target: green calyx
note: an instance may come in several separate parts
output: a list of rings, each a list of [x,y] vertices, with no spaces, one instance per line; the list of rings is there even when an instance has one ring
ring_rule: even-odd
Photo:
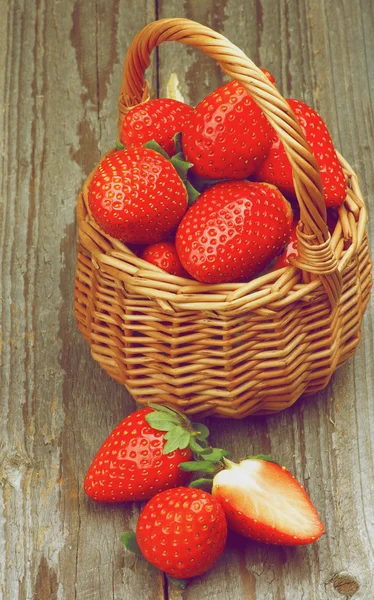
[[[187,472],[195,473],[197,477],[190,485],[193,487],[201,487],[206,490],[211,491],[213,478],[215,474],[224,468],[223,460],[229,454],[221,448],[213,448],[208,445],[209,429],[202,423],[191,422],[186,415],[173,408],[152,403],[148,405],[154,410],[147,414],[145,418],[150,426],[157,430],[165,432],[164,437],[166,443],[163,449],[163,454],[168,454],[178,449],[182,450],[189,447],[193,454],[193,460],[182,463],[178,466],[182,471]]]
[[[176,152],[176,154],[183,153],[182,138],[182,134],[183,133],[179,132],[175,134],[173,138],[174,143]]]
[[[158,153],[171,162],[185,186],[188,196],[188,202],[190,206],[198,199],[202,192],[217,184],[229,181],[229,179],[203,179],[191,171],[191,167],[193,167],[193,163],[187,161],[183,152],[182,137],[182,133],[178,132],[174,136],[175,153],[171,158],[167,153],[157,142],[153,139],[143,144],[144,147],[152,150]],[[115,146],[118,151],[126,148],[119,140],[115,140]]]
[[[117,150],[121,150],[125,148],[125,147],[120,141],[116,140],[115,142],[115,146]]]
[[[200,193],[192,184],[188,177],[189,169],[194,165],[186,160],[182,150],[181,133],[177,133],[174,137],[174,141],[176,150],[176,154],[171,157],[164,150],[155,140],[151,140],[145,143],[143,147],[156,151],[169,161],[170,161],[176,170],[187,191],[189,205],[194,203],[200,195]]]
[[[170,158],[166,151],[153,139],[149,141],[145,143],[144,142],[144,147],[155,151],[161,155],[165,158],[170,161]]]
[[[182,450],[190,446],[192,452],[195,454],[205,450],[208,446],[206,439],[209,435],[209,431],[205,425],[197,423],[191,423],[187,416],[175,409],[153,403],[148,404],[154,410],[147,414],[145,418],[150,426],[157,430],[166,432],[164,436],[166,443],[163,449],[163,454],[168,454],[178,449]]]

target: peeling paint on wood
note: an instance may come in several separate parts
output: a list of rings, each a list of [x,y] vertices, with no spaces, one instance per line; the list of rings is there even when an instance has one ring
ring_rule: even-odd
[[[169,77],[167,82],[166,93],[168,98],[174,99],[183,102],[185,101],[183,96],[180,90],[180,87],[178,77],[176,73],[172,72]]]

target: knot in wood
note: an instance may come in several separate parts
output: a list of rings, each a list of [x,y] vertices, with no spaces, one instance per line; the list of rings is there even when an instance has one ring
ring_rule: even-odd
[[[332,581],[334,589],[339,593],[344,596],[350,598],[358,591],[360,587],[358,582],[356,578],[348,574],[341,573],[334,576]]]

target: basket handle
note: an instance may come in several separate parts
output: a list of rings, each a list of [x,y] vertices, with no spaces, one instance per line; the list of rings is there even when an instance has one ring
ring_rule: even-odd
[[[150,54],[154,48],[164,42],[174,41],[195,47],[217,61],[223,72],[243,85],[263,111],[282,141],[292,167],[295,190],[300,208],[300,220],[297,230],[299,257],[293,261],[294,266],[301,268],[305,283],[317,277],[321,280],[332,306],[336,305],[342,293],[342,281],[337,262],[330,245],[330,236],[326,222],[326,208],[323,197],[323,190],[318,165],[308,145],[295,115],[286,101],[257,66],[236,46],[220,34],[205,26],[184,18],[171,18],[158,20],[144,27],[134,38],[129,48],[125,61],[119,101],[119,129],[125,115],[131,107],[148,100],[148,86],[144,78],[145,71],[150,66]]]

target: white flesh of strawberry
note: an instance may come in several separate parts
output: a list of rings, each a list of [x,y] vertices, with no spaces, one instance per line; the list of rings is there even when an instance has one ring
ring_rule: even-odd
[[[238,465],[233,464],[230,468],[219,472],[214,478],[213,487],[213,494],[228,500],[232,507],[238,512],[265,525],[275,528],[277,531],[294,536],[303,537],[313,536],[320,525],[318,514],[298,483],[287,471],[282,471],[274,468],[273,464],[263,460],[251,459],[244,460]]]

